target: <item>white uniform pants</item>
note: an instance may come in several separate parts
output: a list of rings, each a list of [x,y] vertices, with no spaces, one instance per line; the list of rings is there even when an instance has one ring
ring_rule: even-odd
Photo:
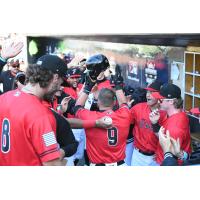
[[[126,150],[125,154],[126,152],[125,163],[129,166],[131,166],[131,163],[133,151],[134,149],[133,142],[129,142],[131,143],[127,143],[126,146]]]
[[[131,165],[132,166],[157,166],[159,165],[155,162],[154,158],[154,155],[150,156],[145,155],[139,152],[138,149],[134,148],[132,156]]]

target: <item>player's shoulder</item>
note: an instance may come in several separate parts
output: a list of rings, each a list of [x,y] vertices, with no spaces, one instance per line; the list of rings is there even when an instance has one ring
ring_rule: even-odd
[[[10,74],[10,70],[5,70],[7,71],[2,71],[1,74],[3,76],[7,76],[5,75]]]
[[[123,104],[119,107],[120,108],[113,112],[119,115],[125,113],[126,114],[130,114],[131,112],[127,104]]]
[[[139,103],[135,105],[130,109],[132,110],[139,111],[140,113],[140,111],[145,109],[148,108],[147,102],[142,102],[140,103]]]
[[[7,99],[8,100],[13,96],[14,98],[15,94],[19,93],[18,90],[12,90],[7,92],[6,92],[1,95],[0,96],[1,101],[3,99]]]

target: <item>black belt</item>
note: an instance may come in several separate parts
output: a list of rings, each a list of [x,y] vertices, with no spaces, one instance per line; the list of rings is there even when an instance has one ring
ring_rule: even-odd
[[[135,149],[137,150],[142,154],[148,156],[152,156],[156,153],[154,152],[145,152],[137,148]]]
[[[98,164],[95,164],[95,166],[106,166],[107,164],[104,163],[98,163]],[[121,161],[117,162],[117,165],[119,166],[119,165],[121,165],[125,163],[124,160],[121,160]],[[108,163],[109,164],[109,163]]]

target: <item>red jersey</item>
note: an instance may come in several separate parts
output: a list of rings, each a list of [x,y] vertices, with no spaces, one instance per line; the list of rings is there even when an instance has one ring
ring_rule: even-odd
[[[151,110],[150,108],[146,102],[142,103],[140,103],[132,107],[130,111],[131,111],[131,116],[132,120],[131,120],[134,125],[133,131],[134,141],[134,146],[139,149],[145,152],[155,152],[157,148],[158,142],[158,138],[153,131],[152,125],[150,120],[149,117],[150,112],[151,114]],[[160,123],[165,119],[167,118],[167,115],[165,111],[160,111],[160,118],[159,123]]]
[[[28,166],[40,165],[44,162],[59,158],[60,154],[59,147],[56,141],[55,133],[56,129],[56,124],[54,116],[48,108],[44,106],[41,102],[36,96],[25,93],[19,90],[15,90],[4,94],[0,96],[0,101],[2,106],[0,106],[0,130],[2,130],[0,134],[0,165],[15,165]]]
[[[110,163],[117,162],[124,159],[125,157],[126,140],[129,132],[130,120],[130,112],[127,106],[126,105],[122,105],[117,111],[108,110],[103,112],[91,111],[82,108],[77,111],[76,114],[77,117],[84,120],[98,119],[104,116],[108,116],[112,118],[113,126],[112,128],[108,129],[93,128],[87,129],[86,130],[87,151],[90,162],[97,164],[98,163]]]
[[[75,89],[72,87],[64,87],[64,92],[70,95],[72,98],[77,99],[78,98],[78,94],[82,88],[83,86],[83,84],[78,84],[77,88]]]
[[[161,124],[165,129],[165,130],[169,130],[171,138],[178,139],[179,137],[180,143],[180,149],[190,154],[191,152],[190,139],[190,135],[189,120],[185,112],[181,112],[174,114],[168,118]],[[157,163],[161,164],[164,158],[163,150],[162,149],[160,145],[159,143],[156,152],[156,159]]]

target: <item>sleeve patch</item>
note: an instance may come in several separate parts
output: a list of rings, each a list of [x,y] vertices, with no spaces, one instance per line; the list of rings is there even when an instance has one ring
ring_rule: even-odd
[[[42,138],[43,136],[43,140],[44,142],[46,147],[50,146],[57,143],[54,132],[51,132],[43,134],[43,135]]]

